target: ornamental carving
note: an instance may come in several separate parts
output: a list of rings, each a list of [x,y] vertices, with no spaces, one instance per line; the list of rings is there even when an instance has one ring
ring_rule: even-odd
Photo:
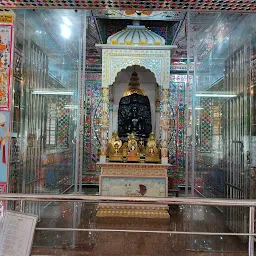
[[[121,70],[126,68],[129,66],[137,65],[142,66],[154,73],[157,83],[161,86],[166,88],[169,86],[170,72],[169,74],[170,60],[170,50],[135,50],[113,49],[103,49],[102,82],[103,82],[102,86],[107,87],[113,84],[117,75]]]
[[[120,168],[117,167],[113,168],[102,168],[102,175],[128,176],[134,176],[141,177],[145,176],[150,177],[165,177],[166,175],[166,168],[159,168],[149,169],[141,168],[137,168],[133,166],[132,167],[128,165],[126,166],[120,166]]]

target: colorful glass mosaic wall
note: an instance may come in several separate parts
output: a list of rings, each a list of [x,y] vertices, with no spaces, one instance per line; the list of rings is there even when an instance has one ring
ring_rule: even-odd
[[[183,143],[184,136],[184,99],[185,95],[184,91],[185,87],[185,83],[183,82],[178,83],[173,81],[170,85],[170,98],[171,100],[170,105],[173,105],[175,115],[174,115],[175,126],[172,128],[175,130],[175,134],[173,134],[173,139],[175,139],[176,144],[175,142],[176,147],[174,151],[170,153],[170,157],[172,160],[174,154],[176,159],[175,164],[171,167],[176,169],[176,171],[182,171],[184,168],[184,163],[183,150],[184,142]]]
[[[170,108],[172,111],[171,115],[170,132],[171,135],[169,143],[169,161],[171,165],[170,170],[171,173],[175,173],[175,178],[181,178],[180,181],[182,184],[184,176],[184,151],[183,153],[184,145],[184,112],[185,86],[185,82],[171,82],[169,92],[169,100]]]
[[[170,128],[170,132],[171,136],[170,135],[169,150],[169,161],[171,166],[168,172],[174,176],[174,183],[177,185],[183,185],[185,182],[185,156],[184,152],[185,142],[185,133],[184,129],[185,125],[185,97],[187,82],[187,75],[176,75],[174,74],[170,76],[170,91],[169,100],[170,108],[173,112],[171,118]],[[192,76],[189,78],[191,86],[193,82],[193,78]]]
[[[100,145],[100,125],[102,102],[102,86],[101,74],[86,74],[86,79],[85,90],[86,94],[85,111],[84,141],[84,153],[83,176],[83,183],[98,183],[98,174],[99,174],[97,169],[96,164],[99,159]]]
[[[68,148],[69,142],[69,130],[70,114],[70,110],[68,107],[69,104],[70,106],[70,96],[62,96],[58,98],[57,110],[58,115],[57,134],[57,147],[60,148]]]
[[[202,98],[200,104],[202,106],[201,117],[201,127],[200,131],[201,131],[200,137],[201,141],[200,146],[200,151],[203,152],[211,152],[212,144],[212,118],[213,110],[212,99],[208,98]]]

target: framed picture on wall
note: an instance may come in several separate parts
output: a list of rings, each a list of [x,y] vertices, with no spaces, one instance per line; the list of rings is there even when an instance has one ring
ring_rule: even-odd
[[[0,201],[0,218],[3,217],[4,211],[6,207],[6,202],[1,200]],[[0,183],[0,194],[6,193],[6,183]]]

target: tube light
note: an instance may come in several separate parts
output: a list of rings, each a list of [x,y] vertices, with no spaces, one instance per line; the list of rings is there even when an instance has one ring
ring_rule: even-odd
[[[64,108],[67,109],[78,109],[78,105],[65,105]]]
[[[48,90],[50,91],[44,90],[34,90],[33,89],[32,94],[49,95],[72,95],[75,93],[72,91],[52,91]]]
[[[235,94],[216,94],[204,93],[200,94],[202,93],[198,93],[197,92],[196,97],[205,97],[220,98],[230,98],[238,96]]]
[[[195,107],[195,110],[203,110],[205,108],[201,107]],[[188,109],[192,109],[192,107],[188,107]]]

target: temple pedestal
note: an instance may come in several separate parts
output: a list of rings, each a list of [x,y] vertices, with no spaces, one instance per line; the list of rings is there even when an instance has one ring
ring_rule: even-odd
[[[101,168],[101,173],[99,182],[100,184],[100,194],[104,196],[137,196],[160,197],[166,197],[168,194],[168,182],[167,171],[168,165],[156,164],[132,163],[97,163]],[[169,218],[168,209],[168,205],[158,205],[139,203],[141,204],[134,203],[124,204],[120,203],[116,204],[117,203],[101,203],[99,207],[97,214],[98,217],[108,216],[111,217],[115,216],[124,217],[136,217],[159,218]]]

